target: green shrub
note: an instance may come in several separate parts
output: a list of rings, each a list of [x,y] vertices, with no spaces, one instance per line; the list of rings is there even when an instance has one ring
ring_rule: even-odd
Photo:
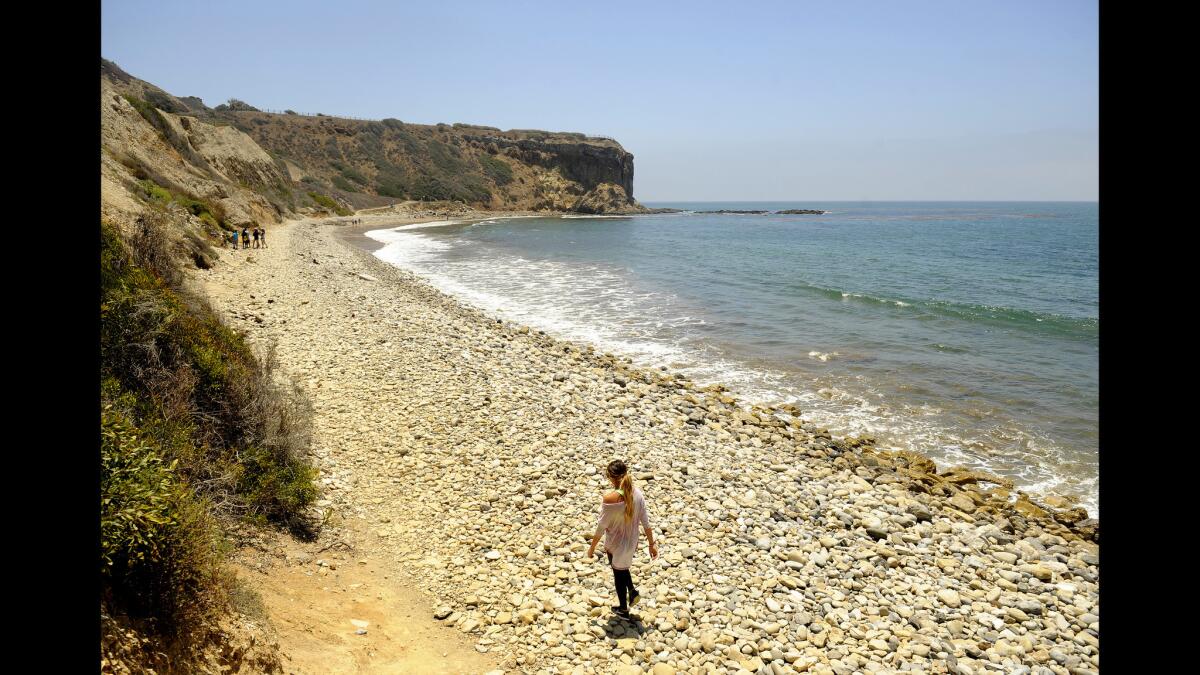
[[[101,554],[102,572],[111,572],[117,560],[123,558],[131,564],[161,559],[162,531],[178,524],[173,513],[174,502],[177,497],[179,482],[175,473],[176,461],[167,466],[157,452],[138,438],[131,424],[114,412],[111,404],[103,409],[101,429]]]
[[[448,174],[460,173],[465,170],[464,164],[459,158],[459,152],[452,146],[437,140],[429,140],[426,145],[426,151],[436,167],[442,172]]]
[[[149,104],[163,111],[179,114],[191,112],[187,108],[176,101],[168,94],[160,90],[147,88],[144,93],[145,99]]]
[[[353,181],[364,187],[369,184],[369,180],[359,171],[338,161],[331,161],[330,165],[341,174],[332,178],[331,181],[334,186],[340,189],[351,192],[356,192],[360,190],[349,182]],[[336,149],[336,142],[333,148]]]
[[[318,205],[333,211],[340,216],[347,216],[352,214],[353,212],[343,207],[330,197],[314,192],[307,192],[308,196]]]
[[[398,183],[390,182],[376,184],[376,191],[379,195],[396,198],[408,198],[408,192],[404,186]]]
[[[149,179],[138,181],[143,197],[153,204],[164,206],[173,202],[181,206],[192,214],[213,227],[228,230],[234,229],[226,222],[224,209],[207,201],[195,198],[186,194],[173,192]]]
[[[153,203],[166,204],[173,200],[173,195],[169,190],[159,185],[148,179],[138,181],[144,197]]]
[[[369,184],[368,178],[362,173],[351,167],[347,167],[341,170],[341,175],[345,178],[364,186]]]
[[[315,471],[300,463],[288,461],[286,457],[279,456],[275,449],[252,446],[242,450],[237,477],[237,490],[246,495],[251,503],[259,506],[249,514],[264,525],[275,514],[299,513],[316,499],[317,493],[314,481],[316,477]]]
[[[124,94],[122,96],[138,111],[140,115],[159,131],[165,131],[168,125],[165,119],[159,111],[154,105],[139,98]]]
[[[297,389],[286,390],[275,383],[273,353],[260,362],[242,337],[225,325],[204,301],[182,291],[177,261],[170,256],[161,234],[149,222],[145,232],[126,242],[111,225],[101,224],[101,375],[110,401],[116,392],[127,393],[134,404],[127,411],[144,435],[156,443],[164,460],[180,460],[176,472],[218,501],[220,513],[281,523],[302,532],[306,526],[303,509],[315,498],[314,473],[304,458],[309,444],[307,403]]]
[[[485,174],[498,186],[503,186],[513,181],[513,175],[511,167],[504,161],[486,154],[479,157],[479,162]]]
[[[168,462],[154,443],[144,438],[130,418],[110,404],[103,408],[101,422],[100,512],[101,535],[101,571],[106,601],[130,616],[156,619],[158,630],[167,635],[178,635],[205,619],[227,599],[228,578],[220,567],[218,532],[202,501],[196,499],[177,472],[177,461]]]
[[[245,102],[235,98],[230,98],[225,105],[228,110],[239,111],[243,111],[262,112],[256,108]]]

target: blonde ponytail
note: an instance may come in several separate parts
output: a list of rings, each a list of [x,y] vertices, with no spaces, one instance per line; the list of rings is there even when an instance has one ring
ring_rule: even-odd
[[[606,471],[607,475],[613,480],[617,482],[621,491],[624,495],[624,518],[626,522],[632,521],[634,514],[634,488],[633,481],[627,466],[622,460],[614,460],[608,464]]]
[[[634,491],[633,481],[631,475],[627,472],[621,480],[621,489],[625,495],[624,514],[624,518],[627,523],[633,519],[634,511]]]

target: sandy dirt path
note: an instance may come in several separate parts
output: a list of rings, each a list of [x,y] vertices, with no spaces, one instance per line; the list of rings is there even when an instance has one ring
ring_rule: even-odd
[[[364,521],[342,510],[359,496],[348,493],[333,510],[329,492],[349,487],[357,479],[328,448],[339,444],[344,412],[334,381],[300,383],[310,389],[328,387],[318,398],[313,421],[322,485],[326,492],[322,507],[331,511],[330,522],[317,542],[305,543],[272,532],[261,535],[258,546],[241,549],[232,560],[239,577],[261,595],[263,610],[277,633],[287,672],[301,675],[335,673],[487,673],[501,670],[494,655],[481,651],[470,637],[433,618],[436,599],[415,579],[399,569],[386,541],[367,533]],[[262,328],[248,331],[252,344],[260,347],[277,341],[284,370],[305,352],[301,344],[279,339],[288,325],[271,320],[271,306],[295,295],[290,230],[295,222],[270,229],[270,249],[221,250],[222,264],[200,277],[201,286],[232,326]],[[336,370],[353,377],[336,358],[316,365],[318,370]]]

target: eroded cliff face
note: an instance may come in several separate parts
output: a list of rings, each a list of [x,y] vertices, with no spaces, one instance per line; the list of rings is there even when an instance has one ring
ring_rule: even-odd
[[[208,202],[228,227],[279,222],[288,209],[286,201],[290,181],[275,161],[245,134],[230,127],[216,127],[196,119],[154,109],[144,114],[106,80],[101,81],[101,213],[128,224],[151,208],[153,190],[160,188],[188,198]],[[211,229],[214,223],[201,223],[197,214],[183,214],[194,219],[197,229]],[[268,198],[273,193],[279,197],[276,204]]]
[[[571,210],[572,205],[604,184],[619,185],[626,198],[618,207],[632,212],[642,209],[633,199],[633,156],[613,140],[576,134],[521,130],[503,130],[467,125],[416,125],[389,118],[378,122],[245,111],[217,111],[213,114],[247,133],[272,154],[284,160],[299,180],[354,199],[358,194],[394,199],[453,200],[493,209],[534,210]]]
[[[391,119],[375,121],[261,112],[257,110],[210,108],[194,97],[177,97],[128,74],[110,62],[102,61],[102,152],[103,208],[109,211],[136,212],[146,180],[212,203],[227,215],[226,226],[275,222],[291,213],[322,209],[330,197],[340,208],[381,206],[399,200],[452,201],[492,210],[573,211],[588,213],[632,213],[646,210],[633,199],[633,156],[613,140],[572,133],[500,129],[471,125],[418,125]]]
[[[564,178],[577,183],[587,191],[591,191],[603,184],[613,184],[621,187],[629,202],[633,201],[633,155],[615,143],[601,144],[585,142],[544,141],[525,138],[515,139],[499,136],[466,135],[469,141],[487,144],[493,144],[497,147],[510,150],[509,155],[525,163],[540,166],[550,170],[558,169]]]

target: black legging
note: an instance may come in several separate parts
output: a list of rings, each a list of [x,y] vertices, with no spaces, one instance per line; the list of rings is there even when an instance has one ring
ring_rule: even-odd
[[[620,608],[626,610],[629,606],[627,601],[631,600],[636,593],[629,569],[621,570],[613,568],[614,581]],[[612,553],[607,553],[611,567],[612,559]]]

